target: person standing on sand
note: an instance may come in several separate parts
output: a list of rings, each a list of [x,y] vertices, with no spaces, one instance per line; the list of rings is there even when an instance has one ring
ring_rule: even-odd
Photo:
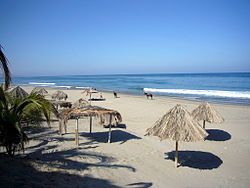
[[[117,93],[114,91],[113,90],[114,98],[118,98]]]

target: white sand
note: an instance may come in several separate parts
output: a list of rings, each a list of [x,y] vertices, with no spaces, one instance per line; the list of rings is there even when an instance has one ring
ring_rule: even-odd
[[[112,140],[111,144],[106,143],[108,130],[100,126],[94,120],[93,132],[91,136],[89,133],[89,123],[88,119],[80,120],[80,148],[75,150],[74,133],[75,120],[70,120],[68,126],[68,134],[61,136],[57,135],[58,126],[58,122],[52,123],[52,129],[47,129],[35,134],[29,134],[34,138],[27,146],[27,156],[21,161],[32,161],[25,163],[30,166],[22,169],[28,169],[23,174],[29,174],[27,178],[21,173],[16,175],[14,179],[21,185],[31,186],[60,187],[151,187],[250,187],[250,106],[244,106],[213,104],[226,120],[223,124],[206,124],[207,130],[210,130],[211,135],[208,141],[192,143],[180,143],[180,160],[183,165],[176,169],[172,160],[164,159],[168,156],[164,153],[172,152],[175,148],[175,142],[167,140],[161,141],[156,137],[145,136],[145,130],[153,125],[155,121],[159,118],[171,108],[178,103],[183,105],[190,111],[198,106],[198,102],[156,96],[154,100],[148,100],[143,96],[135,96],[122,94],[118,94],[119,98],[114,99],[112,93],[103,93],[103,97],[107,100],[92,102],[92,104],[116,110],[121,113],[126,129],[118,128],[113,128]],[[68,101],[75,101],[81,97],[84,97],[80,90],[64,90],[69,96]],[[183,157],[183,152],[189,153]],[[55,90],[50,89],[50,94]],[[27,86],[25,90],[31,90]],[[17,166],[11,168],[18,168],[18,164]]]

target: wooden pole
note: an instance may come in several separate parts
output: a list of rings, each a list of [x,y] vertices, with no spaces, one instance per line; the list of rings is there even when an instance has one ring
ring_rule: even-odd
[[[203,127],[205,130],[205,120],[203,120]]]
[[[91,96],[91,91],[90,93],[90,98],[89,102],[90,100],[90,106],[91,104],[91,99],[92,101]]]
[[[92,133],[92,116],[90,116],[90,133]]]
[[[64,131],[66,135],[67,132],[67,124],[65,120],[63,121],[64,127]]]
[[[62,135],[62,121],[63,120],[59,119],[59,134]]]
[[[75,134],[75,141],[77,148],[79,144],[78,131],[78,117],[76,120]]]
[[[176,146],[175,159],[175,166],[177,169],[178,165],[178,141],[176,141]]]
[[[109,143],[111,143],[111,124],[112,118],[112,114],[110,114],[109,128],[108,142]]]

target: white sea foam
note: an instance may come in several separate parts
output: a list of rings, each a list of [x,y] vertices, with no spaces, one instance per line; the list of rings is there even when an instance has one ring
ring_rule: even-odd
[[[41,83],[43,82],[29,82],[30,85],[34,85],[47,86],[53,86],[57,84],[54,83],[52,83],[48,82],[49,83],[45,82]]]
[[[144,92],[152,92],[163,93],[176,94],[180,94],[197,95],[207,96],[218,97],[235,98],[241,98],[250,99],[250,91],[229,91],[211,90],[197,90],[179,89],[164,89],[148,88],[144,88]]]
[[[89,89],[91,87],[87,87],[77,86],[74,88],[79,89]]]
[[[69,89],[73,87],[71,86],[57,86],[55,87],[61,88],[65,88]]]

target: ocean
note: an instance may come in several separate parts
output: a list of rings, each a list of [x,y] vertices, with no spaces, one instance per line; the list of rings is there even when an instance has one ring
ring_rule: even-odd
[[[13,77],[13,84],[20,85],[27,85],[44,87],[69,88],[83,89],[85,87],[93,87],[105,91],[114,91],[139,95],[142,95],[144,91],[147,92],[152,93],[156,96],[167,96],[185,98],[191,100],[197,100],[215,102],[219,103],[240,104],[250,105],[250,73],[204,73],[200,74],[196,73],[197,74],[134,74],[112,75],[78,75],[56,76],[19,77]]]

